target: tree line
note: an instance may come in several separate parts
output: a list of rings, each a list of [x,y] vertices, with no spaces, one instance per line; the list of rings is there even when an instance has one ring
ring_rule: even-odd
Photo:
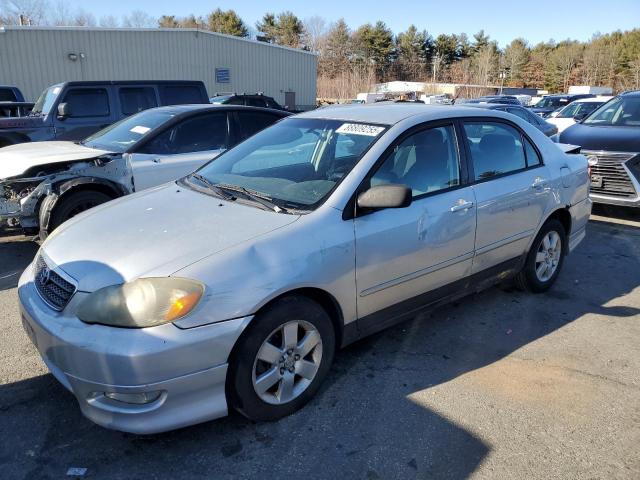
[[[71,11],[62,0],[52,5],[46,0],[0,0],[0,24],[29,24],[181,28],[197,28],[312,51],[318,54],[318,97],[350,98],[360,91],[367,91],[373,83],[395,80],[414,81],[449,82],[487,86],[502,83],[508,86],[529,87],[563,93],[572,84],[610,86],[619,91],[640,88],[640,29],[593,36],[588,42],[568,40],[558,42],[551,40],[532,45],[523,38],[516,38],[503,49],[482,30],[469,37],[466,33],[431,35],[427,30],[411,25],[406,31],[395,34],[382,20],[352,29],[342,19],[330,24],[318,16],[301,19],[291,12],[267,13],[252,27],[242,20],[234,10],[215,9],[205,16],[188,15],[184,16],[163,15],[158,20],[139,10],[120,19],[110,16],[96,20],[92,14],[81,9]]]

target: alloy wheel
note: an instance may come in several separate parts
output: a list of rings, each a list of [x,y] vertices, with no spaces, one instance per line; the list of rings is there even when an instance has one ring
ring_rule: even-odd
[[[542,239],[537,250],[535,262],[535,269],[537,279],[542,282],[547,282],[553,276],[557,269],[561,258],[562,250],[562,242],[560,236],[555,230],[550,230]]]
[[[274,330],[261,345],[254,361],[252,382],[254,389],[259,398],[269,404],[278,405],[288,403],[304,392],[314,379],[322,361],[322,341],[319,332],[311,323],[300,320],[286,322]]]

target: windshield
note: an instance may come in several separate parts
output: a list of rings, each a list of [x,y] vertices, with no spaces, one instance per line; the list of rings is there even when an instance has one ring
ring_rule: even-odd
[[[588,116],[582,123],[585,124],[607,126],[640,126],[640,97],[636,96],[632,97],[621,96],[613,99],[603,105]]]
[[[386,129],[382,126],[321,119],[296,119],[292,118],[280,122],[260,132],[203,167],[197,173],[211,184],[247,189],[269,198],[283,207],[310,210],[322,202],[334,188],[351,170],[371,144],[375,142]]]
[[[175,113],[154,109],[150,109],[126,118],[103,129],[85,139],[82,144],[89,147],[119,153],[123,153],[156,128],[174,117]]]
[[[231,95],[226,95],[224,96],[217,96],[210,98],[210,103],[215,104],[221,104],[227,101],[231,98]]]
[[[41,93],[34,105],[31,112],[33,114],[42,114],[47,115],[50,111],[52,106],[61,90],[61,86],[52,86]]]
[[[545,97],[534,105],[534,108],[556,108],[562,105],[562,104],[566,104],[567,100],[562,97]]]
[[[578,115],[585,115],[591,112],[604,103],[605,102],[575,102],[568,105],[561,110],[558,114],[556,118],[572,118]]]

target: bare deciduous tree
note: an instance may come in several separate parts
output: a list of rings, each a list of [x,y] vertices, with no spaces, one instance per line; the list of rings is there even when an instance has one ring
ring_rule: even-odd
[[[100,18],[99,23],[100,26],[106,28],[116,28],[119,26],[119,22],[117,18],[113,15],[108,15]]]
[[[7,24],[24,25],[40,25],[46,22],[46,15],[49,5],[47,0],[0,0],[0,6]]]
[[[303,21],[304,28],[303,43],[311,52],[321,53],[325,43],[328,29],[325,19],[316,15],[308,18]]]
[[[122,25],[127,28],[149,28],[157,26],[157,19],[155,19],[147,13],[141,10],[134,10],[128,15],[124,16],[122,21]]]

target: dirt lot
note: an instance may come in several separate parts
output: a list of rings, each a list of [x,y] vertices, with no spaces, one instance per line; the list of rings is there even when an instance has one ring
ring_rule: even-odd
[[[351,478],[374,479],[401,478],[490,478],[589,479],[640,478],[640,215],[631,212],[598,210],[589,226],[587,240],[568,258],[558,282],[548,294],[536,296],[521,293],[506,286],[496,287],[362,341],[339,353],[327,383],[313,402],[295,415],[272,424],[254,424],[237,415],[167,434],[142,437],[106,430],[83,419],[73,398],[50,376],[20,327],[15,290],[18,274],[36,253],[36,244],[9,238],[0,241],[0,439],[0,476],[4,479],[66,478],[70,467],[87,468],[84,478],[133,479],[174,478]]]

